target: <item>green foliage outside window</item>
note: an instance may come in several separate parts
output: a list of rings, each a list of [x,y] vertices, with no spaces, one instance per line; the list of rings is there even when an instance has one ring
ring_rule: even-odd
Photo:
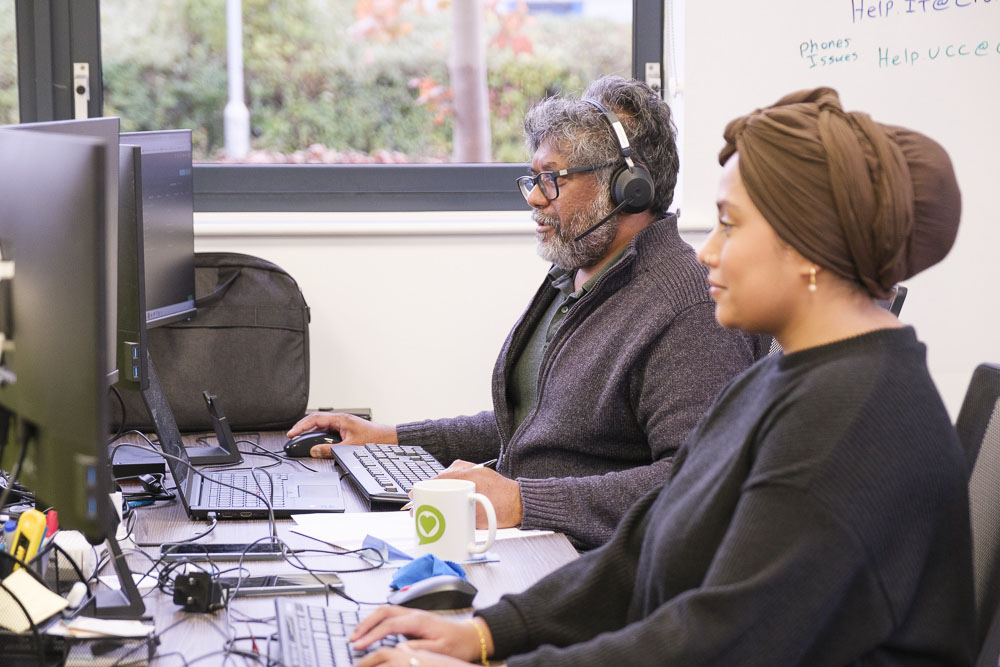
[[[450,160],[452,125],[448,62],[452,25],[446,3],[395,0],[394,22],[373,22],[364,12],[369,0],[243,0],[245,94],[251,120],[251,162],[441,162]],[[223,111],[227,100],[225,4],[222,0],[161,0],[142,4],[129,0],[101,0],[105,115],[121,115],[123,131],[191,127],[198,161],[223,161]],[[492,160],[515,163],[526,159],[520,120],[530,104],[553,92],[582,90],[591,79],[610,73],[629,75],[631,54],[631,26],[594,18],[498,14],[486,1],[485,25],[487,80],[490,101]]]
[[[0,46],[0,125],[18,123],[18,99],[15,36],[15,23],[13,11],[2,11],[0,15]]]

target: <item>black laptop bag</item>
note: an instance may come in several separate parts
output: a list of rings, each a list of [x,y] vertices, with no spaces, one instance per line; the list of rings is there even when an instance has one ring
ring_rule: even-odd
[[[279,266],[254,256],[235,253],[195,253],[196,315],[191,319],[148,330],[149,352],[180,431],[211,431],[212,425],[202,391],[215,394],[233,430],[251,431],[285,429],[304,415],[308,398],[309,378],[309,309],[295,280]],[[152,432],[153,426],[139,393],[125,390],[126,426]],[[115,422],[120,422],[119,407],[114,405]]]

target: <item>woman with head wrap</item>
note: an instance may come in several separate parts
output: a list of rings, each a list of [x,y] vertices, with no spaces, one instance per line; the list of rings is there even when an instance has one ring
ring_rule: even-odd
[[[720,324],[776,337],[784,352],[761,360],[727,387],[681,448],[667,483],[632,507],[611,542],[556,571],[520,595],[509,595],[463,624],[395,607],[382,607],[362,623],[354,637],[360,647],[385,634],[402,633],[414,638],[399,648],[372,653],[363,664],[432,665],[506,658],[510,665],[971,665],[974,621],[966,470],[958,439],[926,368],[925,349],[912,330],[873,302],[894,285],[942,259],[955,241],[961,201],[948,155],[936,143],[917,132],[876,123],[864,113],[844,112],[833,89],[792,93],[774,105],[730,122],[725,131],[718,225],[701,250]]]

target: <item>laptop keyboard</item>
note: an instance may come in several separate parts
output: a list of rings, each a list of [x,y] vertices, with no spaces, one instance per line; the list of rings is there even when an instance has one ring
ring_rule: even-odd
[[[353,664],[368,652],[386,646],[392,646],[402,640],[399,636],[386,637],[364,651],[355,651],[347,639],[361,618],[356,611],[339,611],[323,606],[295,601],[285,598],[278,598],[275,602],[278,627],[278,640],[282,665],[289,667],[297,666],[312,667],[333,667]]]
[[[251,509],[268,507],[265,499],[271,500],[272,508],[284,507],[286,502],[286,482],[288,478],[288,473],[271,473],[270,478],[264,474],[257,474],[258,485],[251,474],[223,472],[219,472],[208,475],[210,479],[248,490],[250,494],[212,482],[205,482],[208,486],[208,504],[215,507],[226,507]],[[275,486],[272,500],[270,495],[271,479],[273,479]]]

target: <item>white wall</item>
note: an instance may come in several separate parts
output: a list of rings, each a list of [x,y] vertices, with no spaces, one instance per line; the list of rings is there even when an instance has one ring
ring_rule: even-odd
[[[376,419],[388,423],[472,413],[491,407],[490,380],[493,364],[502,342],[542,280],[548,266],[537,257],[529,212],[321,214],[200,213],[195,218],[196,250],[241,252],[265,258],[285,268],[298,282],[312,311],[310,407],[371,407]],[[977,294],[984,285],[963,286],[965,279],[950,261],[906,283],[911,289],[900,319],[916,327],[922,339],[928,342],[931,371],[952,417],[956,417],[975,363],[1000,360],[994,332],[1000,329],[1000,316],[991,300],[975,297],[978,307],[970,318],[979,325],[958,330],[955,318],[934,316],[958,294]],[[705,233],[688,229],[682,236],[697,248],[704,239]],[[989,250],[983,247],[980,261],[986,262]]]
[[[928,349],[928,366],[952,416],[956,417],[974,368],[983,361],[1000,362],[1000,314],[993,288],[1000,280],[1000,264],[995,258],[1000,242],[1000,227],[996,222],[996,156],[1000,150],[994,110],[1000,105],[1000,3],[943,3],[883,8],[882,3],[823,0],[807,3],[796,0],[777,0],[764,4],[730,0],[711,3],[671,0],[669,5],[685,8],[683,19],[684,50],[675,49],[683,58],[674,104],[683,106],[681,166],[685,181],[679,190],[686,224],[712,224],[716,216],[714,201],[720,169],[717,160],[723,126],[732,118],[771,103],[787,92],[821,86],[837,88],[847,109],[862,109],[879,121],[914,128],[938,140],[951,156],[962,194],[962,218],[956,242],[944,262],[904,283],[910,289],[900,319],[913,326]],[[836,56],[846,58],[826,65],[810,56]],[[905,53],[909,55],[905,67],[890,58]],[[860,14],[860,6],[886,10]]]
[[[490,381],[493,365],[502,342],[543,279],[548,265],[536,255],[533,227],[528,210],[497,213],[318,214],[202,213],[195,216],[196,250],[239,252],[258,256],[282,266],[297,280],[312,311],[310,407],[372,407],[375,419],[389,423],[473,413],[491,407]],[[703,235],[691,234],[688,242],[699,243]]]
[[[311,309],[311,359],[310,406],[371,407],[377,420],[391,422],[466,414],[489,408],[491,368],[504,338],[541,281],[547,267],[534,252],[533,224],[528,213],[304,214],[196,214],[196,251],[231,251],[259,256],[283,267],[297,280]]]

